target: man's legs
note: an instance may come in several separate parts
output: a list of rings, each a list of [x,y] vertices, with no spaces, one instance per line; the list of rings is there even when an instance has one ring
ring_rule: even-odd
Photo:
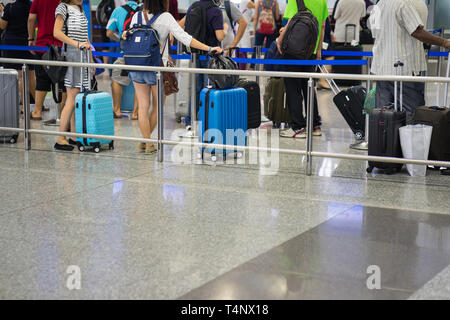
[[[36,65],[35,70],[36,79],[35,102],[35,108],[31,115],[31,118],[42,119],[42,110],[46,95],[51,89],[51,81],[42,66]],[[37,58],[40,59],[42,58],[42,54],[37,53]]]
[[[318,109],[317,94],[316,90],[314,88],[313,107],[313,126],[315,130],[313,131],[317,131],[317,128],[321,126],[321,118],[319,115]],[[299,79],[303,97],[304,114],[306,115],[307,113],[307,108],[308,100],[307,102],[308,92],[308,83],[309,79],[303,78]],[[316,132],[315,136],[316,135],[322,135],[317,133],[319,133],[320,132]]]
[[[282,131],[280,134],[281,136],[292,137],[302,129],[305,129],[306,125],[305,117],[303,116],[302,105],[303,98],[302,94],[301,85],[300,79],[294,78],[284,78],[284,81],[286,89],[286,101],[291,117],[291,129],[290,129],[283,133]],[[299,137],[304,137],[304,133],[302,136],[295,135]]]

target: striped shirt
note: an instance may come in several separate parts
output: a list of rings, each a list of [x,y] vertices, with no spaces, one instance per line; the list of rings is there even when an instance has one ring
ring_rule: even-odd
[[[56,18],[60,14],[65,22],[67,14],[67,8],[69,11],[69,18],[67,22],[68,30],[67,36],[71,39],[78,42],[84,42],[88,40],[88,22],[84,14],[77,5],[69,5],[62,3],[56,8],[55,15]],[[66,32],[65,28],[64,26],[62,32]]]
[[[411,35],[420,26],[425,26],[412,0],[380,0],[377,5],[380,10],[380,19],[379,23],[380,29],[377,33],[373,50],[374,57],[371,72],[377,75],[395,75],[395,71],[394,64],[398,61],[404,62],[403,75],[419,75],[421,71],[427,71],[427,66],[425,56],[425,51],[422,43]]]

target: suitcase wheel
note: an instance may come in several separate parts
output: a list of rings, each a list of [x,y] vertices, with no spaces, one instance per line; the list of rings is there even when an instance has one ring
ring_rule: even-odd
[[[114,150],[114,141],[111,141],[109,144],[109,150]]]
[[[78,149],[80,152],[84,152],[86,150],[84,144],[83,146],[80,142],[78,145]]]
[[[373,167],[369,167],[366,169],[367,173],[372,173],[373,169]]]
[[[364,133],[361,131],[357,131],[355,134],[357,140],[363,140],[364,138]]]
[[[100,151],[100,149],[98,146],[94,148],[94,152],[97,153],[101,152]]]
[[[216,162],[217,160],[217,156],[215,155],[211,155],[211,161]]]
[[[241,152],[237,152],[236,154],[236,158],[239,159],[241,159],[243,157],[243,153]]]
[[[197,153],[197,159],[203,159],[203,157],[202,153]]]
[[[18,136],[19,135],[15,135],[11,137],[9,141],[9,143],[14,144],[17,142]]]

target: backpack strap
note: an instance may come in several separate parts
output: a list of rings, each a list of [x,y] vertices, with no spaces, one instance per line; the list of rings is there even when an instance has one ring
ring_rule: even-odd
[[[128,5],[124,5],[121,7],[127,11],[127,16],[132,13],[136,11],[130,6]]]
[[[142,21],[143,23],[142,19],[143,13],[141,10],[138,14],[138,18],[137,21],[138,25],[142,25]]]
[[[144,15],[146,22],[147,26],[151,26],[160,15],[162,13],[160,13],[153,15],[153,17],[149,20],[151,21],[148,21],[148,17],[146,13],[144,13]]]
[[[306,11],[308,10],[305,5],[304,2],[304,0],[297,0],[298,11],[300,12],[301,11]]]

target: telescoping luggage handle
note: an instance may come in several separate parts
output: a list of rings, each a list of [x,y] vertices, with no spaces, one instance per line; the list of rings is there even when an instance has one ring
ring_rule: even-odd
[[[334,79],[327,79],[326,77],[325,81],[326,80],[330,87],[334,95],[336,95],[341,92],[340,88],[339,87],[336,83]],[[329,73],[326,67],[321,65],[318,65],[319,69],[322,73],[327,74]]]
[[[81,63],[84,63],[84,57],[86,54],[86,60],[88,64],[89,62],[89,48],[82,47],[80,48],[81,54],[81,59],[80,57]],[[84,67],[81,67],[80,76],[80,88],[81,92],[85,91],[86,88],[84,86],[84,70],[83,72]],[[91,71],[90,67],[87,67],[88,71],[88,86],[87,90],[88,92],[91,91]]]
[[[354,24],[346,24],[345,29],[345,40],[344,44],[347,44],[348,42],[347,36],[348,32],[348,28],[351,27],[353,27],[354,34],[353,36],[353,40],[356,40],[356,32],[357,26]],[[351,40],[350,43],[351,45]]]
[[[398,92],[397,94],[398,81],[395,81],[394,84],[394,107],[395,111],[398,111]],[[398,69],[400,66],[401,74],[402,76],[403,74],[403,66],[404,66],[403,62],[399,61],[398,62],[394,64],[396,76],[399,76]],[[403,111],[403,83],[404,82],[400,81],[400,111]]]

